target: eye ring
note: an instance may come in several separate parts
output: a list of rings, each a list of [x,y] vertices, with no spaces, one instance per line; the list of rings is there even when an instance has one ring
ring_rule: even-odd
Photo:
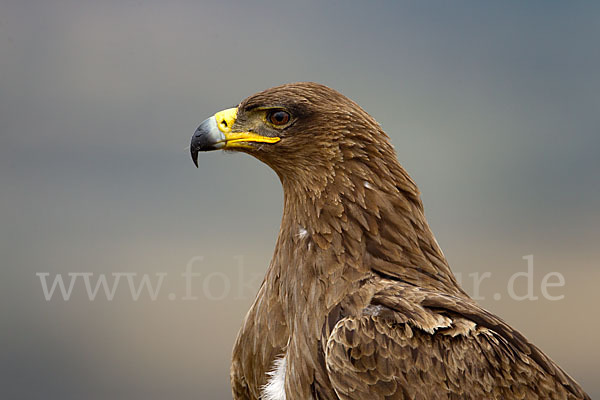
[[[270,112],[269,112],[267,116],[267,121],[273,125],[276,126],[282,126],[287,125],[291,118],[291,116],[287,111],[281,110],[274,110]]]

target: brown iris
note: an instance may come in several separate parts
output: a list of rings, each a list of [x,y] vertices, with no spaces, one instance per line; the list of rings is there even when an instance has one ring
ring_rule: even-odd
[[[275,110],[277,111],[273,111],[268,114],[267,119],[270,123],[277,126],[281,126],[286,124],[288,123],[290,119],[290,115],[288,112],[281,110]]]

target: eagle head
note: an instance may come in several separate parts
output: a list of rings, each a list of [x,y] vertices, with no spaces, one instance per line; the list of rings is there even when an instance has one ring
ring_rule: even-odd
[[[357,104],[340,93],[326,86],[310,82],[301,82],[282,85],[259,92],[245,99],[236,107],[221,111],[202,122],[192,137],[190,151],[197,167],[198,152],[223,149],[248,153],[269,165],[279,176],[282,181],[305,182],[307,186],[319,186],[314,179],[330,180],[340,170],[345,161],[351,160],[368,166],[371,158],[389,158],[391,163],[397,161],[388,137],[373,118]]]

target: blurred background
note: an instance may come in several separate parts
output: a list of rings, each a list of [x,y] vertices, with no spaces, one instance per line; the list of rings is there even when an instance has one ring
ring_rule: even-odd
[[[592,397],[600,397],[598,333],[600,206],[600,5],[589,2],[413,2],[41,1],[3,0],[0,4],[0,397],[8,399],[229,399],[229,355],[243,316],[251,303],[272,254],[282,211],[282,192],[275,173],[244,154],[201,153],[199,169],[194,168],[187,145],[200,121],[260,90],[286,82],[310,80],[326,84],[352,98],[376,118],[391,137],[401,162],[420,186],[428,219],[454,271],[483,305],[519,329],[579,381]],[[111,301],[101,288],[92,302],[87,294],[83,273],[94,286],[101,275],[111,284],[123,272]],[[565,282],[546,291],[561,300],[550,300],[541,290],[545,275],[560,272]],[[49,291],[58,273],[67,287],[74,276],[73,289],[65,302],[56,285],[53,295],[44,292],[44,278]],[[145,273],[156,290],[155,300],[144,288],[135,301],[127,284],[138,285]],[[508,284],[513,274],[529,272],[526,256],[533,255],[532,274],[515,279],[514,292],[537,300],[511,297]],[[182,274],[187,270],[195,275],[188,286]],[[473,282],[489,273],[477,288]]]

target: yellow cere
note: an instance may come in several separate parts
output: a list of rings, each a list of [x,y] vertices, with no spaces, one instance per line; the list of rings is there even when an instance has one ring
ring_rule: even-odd
[[[236,120],[237,114],[237,108],[230,108],[216,113],[214,116],[216,120],[219,130],[225,134],[231,132],[231,129]]]
[[[226,143],[225,148],[240,147],[253,147],[247,144],[248,142],[271,143],[275,143],[281,140],[279,137],[270,137],[264,136],[251,132],[232,132],[231,130],[236,120],[237,114],[237,108],[231,108],[219,112],[214,115],[218,128],[226,137]]]

